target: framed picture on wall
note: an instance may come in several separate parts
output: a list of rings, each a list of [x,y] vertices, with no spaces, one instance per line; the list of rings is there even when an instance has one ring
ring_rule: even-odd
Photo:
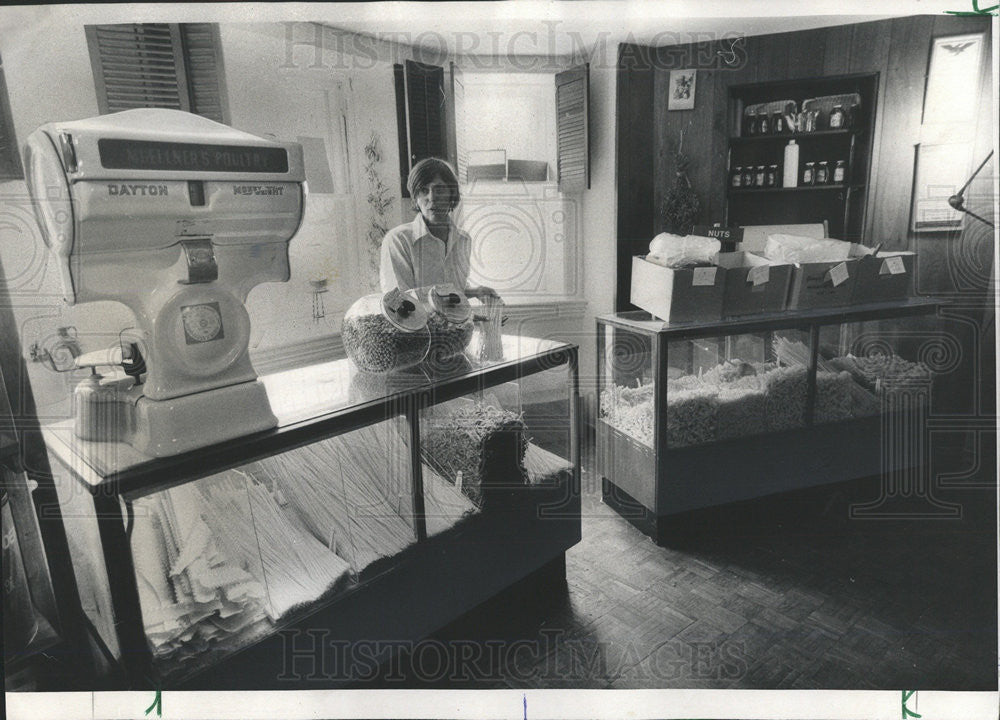
[[[688,70],[671,70],[669,77],[668,111],[679,110],[690,110],[694,108],[695,96],[696,70],[690,69]]]
[[[915,170],[911,218],[911,227],[914,232],[939,232],[961,229],[964,214],[951,207],[947,200],[961,188],[968,178],[970,170],[972,143],[925,144],[916,145]]]
[[[979,96],[979,78],[982,48],[984,44],[984,35],[980,33],[936,38],[932,44],[925,93],[923,124],[946,124],[967,123],[976,117],[976,109],[981,100]]]

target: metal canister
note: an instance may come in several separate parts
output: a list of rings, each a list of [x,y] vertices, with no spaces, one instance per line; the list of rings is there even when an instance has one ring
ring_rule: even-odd
[[[74,431],[77,437],[85,440],[109,442],[116,442],[121,438],[123,406],[119,399],[117,385],[102,385],[102,376],[95,373],[79,383],[74,390]]]
[[[32,602],[7,491],[0,489],[0,514],[2,530],[2,560],[4,657],[10,659],[28,647],[38,631],[38,625]]]

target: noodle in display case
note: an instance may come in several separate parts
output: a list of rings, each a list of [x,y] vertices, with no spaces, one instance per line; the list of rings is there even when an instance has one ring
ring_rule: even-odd
[[[747,316],[721,321],[666,323],[640,310],[597,317],[598,395],[596,426],[596,462],[605,500],[652,537],[661,539],[669,527],[664,518],[686,511],[879,472],[883,455],[881,426],[906,413],[909,419],[925,417],[937,371],[925,358],[935,355],[914,342],[913,320],[936,312],[940,302],[922,298],[830,309],[817,308]],[[929,343],[936,343],[934,333],[925,333]],[[852,453],[843,453],[844,442],[852,446]]]

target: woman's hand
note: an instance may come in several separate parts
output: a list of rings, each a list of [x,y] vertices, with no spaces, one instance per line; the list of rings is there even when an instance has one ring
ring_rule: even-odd
[[[466,296],[478,299],[482,302],[493,301],[503,301],[499,295],[493,288],[485,286],[479,286],[477,287],[471,287],[466,290]]]

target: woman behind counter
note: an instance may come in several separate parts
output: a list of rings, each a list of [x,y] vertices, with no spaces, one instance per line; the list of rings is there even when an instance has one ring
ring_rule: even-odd
[[[406,290],[438,284],[450,283],[464,291],[467,296],[483,300],[500,298],[492,288],[481,286],[469,287],[471,237],[455,225],[451,214],[461,198],[457,178],[449,163],[437,158],[425,158],[412,167],[407,180],[407,187],[417,214],[412,222],[400,225],[387,233],[381,245],[380,279],[382,293],[395,289]]]

